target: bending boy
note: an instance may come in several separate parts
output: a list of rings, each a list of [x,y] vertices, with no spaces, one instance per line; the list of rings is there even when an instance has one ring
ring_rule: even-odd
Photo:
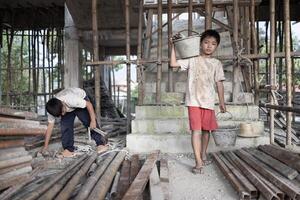
[[[70,157],[74,156],[74,122],[76,115],[85,127],[91,127],[91,136],[96,142],[97,148],[98,153],[105,151],[109,148],[106,144],[106,139],[102,136],[94,131],[92,129],[99,128],[99,126],[96,121],[96,117],[93,106],[89,100],[84,90],[79,88],[68,88],[61,91],[55,95],[55,97],[49,100],[46,105],[46,109],[48,113],[48,124],[47,129],[45,135],[45,143],[42,152],[46,151],[47,149],[54,125],[55,119],[57,117],[61,117],[61,133],[62,145],[64,150],[61,155],[64,157]]]
[[[189,122],[192,135],[191,141],[195,157],[196,164],[192,171],[194,173],[202,173],[202,169],[203,165],[211,164],[207,157],[207,147],[209,142],[210,134],[213,131],[217,128],[217,124],[214,110],[215,98],[215,90],[214,86],[216,85],[219,101],[220,112],[225,112],[226,110],[224,100],[224,89],[223,82],[225,79],[222,65],[220,61],[211,57],[220,43],[220,36],[218,32],[214,30],[207,30],[201,34],[200,45],[200,55],[196,57],[192,57],[187,59],[176,60],[176,55],[174,45],[172,45],[172,50],[170,64],[171,67],[179,67],[183,70],[188,70],[188,77],[186,89],[186,104],[188,107]]]

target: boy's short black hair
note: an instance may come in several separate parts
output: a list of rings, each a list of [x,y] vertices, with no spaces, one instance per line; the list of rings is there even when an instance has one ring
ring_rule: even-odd
[[[62,115],[63,104],[62,103],[59,99],[55,98],[51,98],[46,104],[46,108],[47,112],[55,117],[58,117]]]
[[[220,42],[220,37],[219,33],[215,30],[211,29],[209,29],[205,31],[201,34],[200,42],[201,42],[207,37],[213,37],[216,39],[218,46]]]

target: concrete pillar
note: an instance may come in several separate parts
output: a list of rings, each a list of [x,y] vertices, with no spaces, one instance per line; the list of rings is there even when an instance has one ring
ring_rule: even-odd
[[[80,49],[80,44],[79,39],[78,32],[71,15],[68,9],[66,3],[65,6],[65,24],[64,31],[65,29],[64,42],[64,55],[65,59],[64,74],[64,88],[73,87],[81,87],[80,82]]]

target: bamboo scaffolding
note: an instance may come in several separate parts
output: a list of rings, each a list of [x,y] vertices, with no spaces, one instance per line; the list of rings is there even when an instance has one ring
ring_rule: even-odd
[[[233,2],[232,0],[224,0],[226,1],[222,1],[214,2],[213,0],[213,6],[219,7],[222,6],[230,6],[234,3]],[[184,9],[188,7],[188,3],[182,3],[178,4],[173,4],[174,11],[176,9],[177,12],[177,9]],[[158,7],[158,5],[152,4],[143,5],[145,10],[152,9],[157,9]],[[203,2],[195,3],[193,3],[193,7],[198,8],[204,8],[205,6],[205,2],[201,1]],[[239,0],[239,4],[242,5],[246,5],[244,6],[250,5],[249,0]],[[261,2],[261,0],[254,0],[255,5],[259,5]],[[165,4],[164,5],[163,3],[162,8],[164,12],[167,8],[167,5]]]
[[[192,35],[193,25],[193,0],[188,0],[188,36],[191,36]]]
[[[271,89],[276,83],[276,79],[275,81],[276,76],[275,66],[275,42],[275,0],[270,0],[270,58],[269,63],[270,61],[269,70],[270,75],[269,84],[271,85]],[[274,133],[274,113],[275,113],[273,109],[271,109],[270,112],[270,119],[269,125],[270,131],[270,143],[273,144],[274,144],[274,138],[275,140]],[[271,96],[270,98],[270,102],[272,106],[274,104],[274,100]]]
[[[171,50],[172,46],[171,42],[169,42],[171,40],[173,33],[173,29],[172,22],[174,18],[172,18],[172,0],[168,0],[167,2],[168,8],[167,13],[168,17],[168,59],[170,59],[171,55]],[[169,92],[173,92],[174,91],[173,76],[173,71],[168,63],[169,66],[168,71],[168,90]]]
[[[139,3],[139,14],[138,33],[138,37],[137,56],[137,60],[141,60],[142,58],[142,38],[143,14],[143,0],[140,0]],[[137,64],[137,73],[138,91],[138,105],[142,105],[143,104],[144,96],[144,78],[145,80],[143,67],[140,63],[138,66]]]
[[[127,79],[127,120],[127,133],[128,135],[131,131],[131,90],[131,66],[129,62],[126,63]],[[130,47],[130,2],[129,0],[125,0],[125,16],[126,34],[126,59],[129,60],[130,60],[130,56],[131,52]]]
[[[252,48],[253,54],[258,54],[257,43],[257,38],[255,26],[255,1],[253,0],[251,0],[250,12],[251,30]],[[259,86],[258,79],[259,81],[258,72],[259,72],[258,63],[257,61],[254,61],[253,65],[254,81],[254,88],[255,92],[254,101],[256,105],[259,103],[259,94],[258,92]]]
[[[162,0],[158,0],[157,2],[158,6],[158,16],[157,14],[158,20],[158,34],[157,51],[157,58],[158,60],[157,65],[157,69],[156,86],[156,103],[161,103],[161,88],[162,70],[162,62],[161,64],[162,56]]]
[[[290,107],[292,106],[292,81],[291,62],[291,51],[290,47],[291,43],[290,38],[290,8],[289,3],[290,5],[290,0],[286,0],[285,2],[284,0],[284,29],[285,35],[284,39],[285,43],[285,54],[286,74],[286,90],[287,94],[286,101],[287,106]],[[286,142],[287,146],[292,144],[292,140],[291,125],[292,116],[291,112],[287,112],[286,114],[286,118],[287,130],[286,129],[287,135]]]
[[[212,27],[212,7],[213,3],[212,0],[205,0],[205,30],[213,28]]]

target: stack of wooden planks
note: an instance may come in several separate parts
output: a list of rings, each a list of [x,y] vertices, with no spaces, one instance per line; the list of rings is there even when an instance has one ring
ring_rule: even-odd
[[[166,191],[168,180],[168,172],[166,160],[162,160],[160,165],[157,164],[159,154],[159,150],[148,155],[144,163],[139,159],[139,155],[133,155],[129,157],[126,149],[108,152],[101,155],[94,153],[82,155],[72,161],[69,165],[59,172],[54,174],[41,173],[31,179],[27,179],[26,183],[17,183],[9,190],[0,194],[0,199],[20,199],[24,200],[45,199],[57,199],[61,200],[74,199],[103,199],[107,198],[112,199],[131,199],[129,200],[140,199],[147,194],[152,199],[168,199],[168,191]],[[158,168],[160,166],[160,171]]]
[[[300,199],[300,154],[292,152],[274,145],[262,145],[257,148],[244,148],[239,150],[223,152],[213,153],[213,157],[216,163],[226,177],[239,194],[240,199],[256,199],[262,196],[266,199]]]
[[[4,107],[0,107],[0,190],[4,189],[11,186],[21,182],[28,178],[29,174],[32,170],[31,162],[33,157],[26,151],[24,147],[26,138],[33,136],[40,135],[44,134],[46,127],[41,125],[38,121],[30,120],[38,116],[34,113],[25,111],[21,111],[8,108]]]

